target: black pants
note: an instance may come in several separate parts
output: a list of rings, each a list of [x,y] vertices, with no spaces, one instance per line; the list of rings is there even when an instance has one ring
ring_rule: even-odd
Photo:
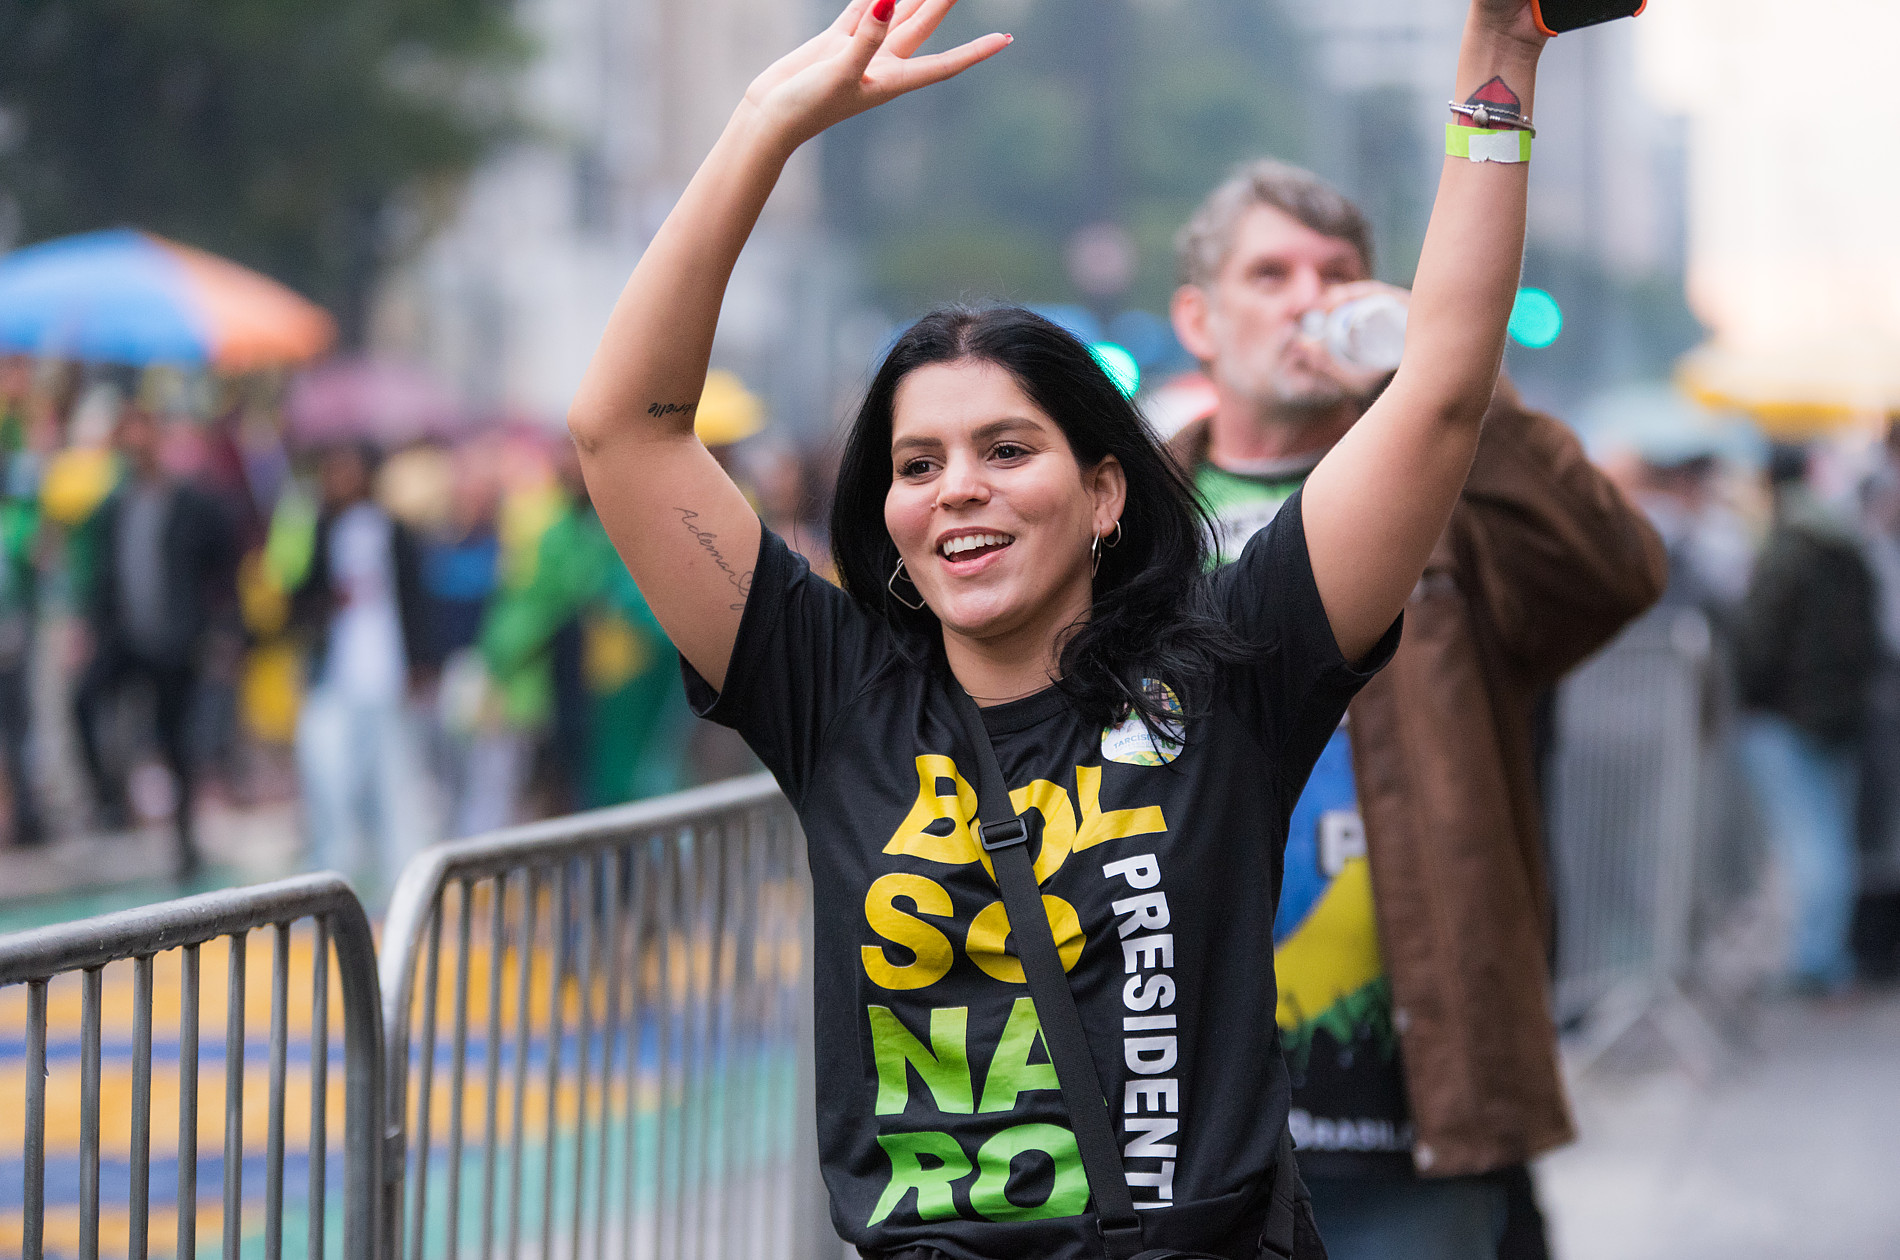
[[[1314,1220],[1311,1199],[1302,1191],[1296,1201],[1297,1215],[1295,1229],[1294,1260],[1327,1260],[1327,1253]],[[925,1246],[909,1248],[894,1252],[873,1253],[860,1250],[858,1254],[866,1260],[950,1260],[943,1252]],[[1265,1256],[1270,1254],[1263,1241],[1258,1247],[1258,1255]]]
[[[1495,1174],[1505,1186],[1508,1206],[1506,1227],[1498,1252],[1499,1260],[1550,1260],[1546,1223],[1538,1199],[1534,1180],[1528,1165],[1517,1165]]]
[[[0,666],[0,763],[4,768],[12,801],[11,840],[14,845],[32,845],[44,837],[44,826],[28,767],[28,754],[31,726],[27,665],[22,662],[16,665]]]
[[[126,805],[125,767],[109,763],[101,747],[101,721],[131,684],[146,683],[152,688],[157,741],[175,786],[174,827],[180,869],[194,868],[199,860],[192,825],[194,767],[189,740],[189,722],[198,674],[193,666],[154,662],[117,646],[102,645],[82,677],[75,700],[75,714],[81,749],[98,803],[106,814],[124,816]]]

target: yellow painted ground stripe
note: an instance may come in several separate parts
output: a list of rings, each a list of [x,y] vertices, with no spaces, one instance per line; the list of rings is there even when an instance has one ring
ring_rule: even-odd
[[[200,946],[200,1000],[201,1052],[221,1047],[227,1008],[228,940],[220,937]],[[248,1038],[268,1037],[270,1015],[270,931],[258,930],[247,941],[245,1023]],[[156,1045],[176,1045],[182,994],[180,951],[159,954],[154,969],[153,1037]],[[680,940],[669,953],[668,986],[674,1008],[683,1008],[709,986],[713,959],[709,944]],[[128,961],[104,968],[101,1036],[107,1044],[129,1043],[133,1033],[132,964]],[[289,967],[291,1000],[286,1022],[294,1041],[307,1040],[313,1026],[310,994],[312,947],[306,924],[293,933]],[[58,1045],[76,1041],[82,1013],[80,976],[76,973],[56,977],[48,988],[48,1038]],[[774,942],[761,939],[754,948],[753,971],[764,983],[795,981],[802,945],[796,940]],[[490,958],[486,940],[472,941],[469,962],[469,1020],[471,1031],[487,1026]],[[544,940],[531,956],[530,1028],[545,1033],[553,958]],[[27,987],[16,985],[0,989],[0,1028],[26,1029]],[[446,1035],[452,1023],[455,1004],[454,963],[445,956],[437,994],[437,1026]],[[512,948],[504,964],[501,1011],[503,1027],[513,1033],[518,1007]],[[655,993],[661,980],[659,952],[651,951],[643,958],[642,992]],[[604,1009],[610,969],[596,964],[591,985],[596,1013]],[[331,983],[330,1033],[333,1044],[341,1043],[342,1017],[334,974]],[[578,1013],[578,980],[570,971],[564,985],[564,1005],[570,1019]],[[216,1028],[215,1042],[204,1034]]]
[[[44,1219],[44,1244],[48,1256],[78,1256],[80,1245],[80,1216],[77,1206],[64,1207],[49,1204]],[[131,1215],[128,1209],[102,1205],[99,1220],[99,1239],[101,1255],[125,1255],[129,1248]],[[176,1203],[154,1205],[149,1217],[148,1236],[152,1256],[173,1256],[177,1222]],[[197,1209],[197,1232],[201,1253],[214,1253],[224,1224],[221,1198],[200,1198]],[[21,1210],[0,1210],[0,1256],[20,1256],[23,1250],[24,1219]],[[262,1197],[254,1203],[246,1201],[241,1216],[247,1238],[261,1235],[264,1222]],[[301,1254],[303,1238],[302,1216],[299,1212],[295,1251]],[[291,1234],[290,1211],[286,1211],[286,1235]]]
[[[103,1064],[101,1079],[101,1155],[109,1160],[130,1158],[131,1064]],[[77,1063],[54,1070],[47,1094],[47,1151],[49,1158],[79,1151],[80,1104]],[[175,1068],[168,1074],[157,1064],[152,1085],[152,1158],[176,1156],[178,1085]],[[223,1149],[224,1079],[221,1068],[201,1074],[198,1114],[199,1150],[202,1159]],[[246,1064],[245,1081],[244,1151],[259,1155],[266,1150],[268,1064]],[[307,1074],[287,1077],[285,1129],[286,1147],[293,1152],[308,1148],[310,1137],[310,1092]],[[0,1134],[22,1134],[25,1126],[24,1072],[0,1067]],[[527,1137],[537,1140],[546,1129],[546,1078],[531,1068],[524,1104]],[[485,1086],[476,1071],[463,1082],[464,1135],[478,1138],[485,1115]],[[331,1149],[340,1149],[346,1104],[339,1074],[333,1073],[326,1103],[326,1123]],[[578,1124],[581,1096],[572,1070],[565,1072],[556,1096],[557,1127]],[[430,1127],[433,1139],[446,1142],[451,1124],[446,1074],[437,1072]],[[659,1105],[657,1076],[641,1072],[636,1095],[640,1111],[651,1111]],[[608,1105],[616,1115],[626,1107],[624,1052],[618,1060]],[[598,1060],[591,1069],[587,1095],[590,1124],[602,1107]],[[504,1079],[498,1092],[500,1121],[505,1128],[513,1106],[512,1082]],[[71,1088],[59,1088],[60,1077],[71,1077]]]

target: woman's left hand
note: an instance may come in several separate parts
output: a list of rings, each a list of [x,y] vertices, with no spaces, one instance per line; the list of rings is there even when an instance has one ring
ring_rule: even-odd
[[[1470,23],[1501,37],[1517,41],[1540,51],[1549,38],[1539,28],[1536,22],[1531,0],[1471,0]]]
[[[896,97],[952,77],[1008,47],[1013,37],[994,33],[944,52],[925,56],[913,55],[934,33],[957,0],[853,0],[828,29],[765,70],[748,89],[745,100],[796,147],[829,127]]]

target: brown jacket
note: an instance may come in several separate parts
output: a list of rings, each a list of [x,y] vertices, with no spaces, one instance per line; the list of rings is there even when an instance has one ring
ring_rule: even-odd
[[[1555,419],[1526,410],[1508,383],[1500,383],[1465,490],[1408,604],[1398,653],[1350,707],[1355,772],[1366,831],[1382,950],[1392,983],[1420,1173],[1434,1176],[1472,1175],[1521,1163],[1575,1136],[1557,1058],[1546,951],[1551,919],[1533,744],[1533,710],[1539,696],[1660,596],[1668,566],[1659,536],[1587,459],[1577,439]],[[1177,434],[1170,449],[1190,469],[1206,456],[1205,421]]]

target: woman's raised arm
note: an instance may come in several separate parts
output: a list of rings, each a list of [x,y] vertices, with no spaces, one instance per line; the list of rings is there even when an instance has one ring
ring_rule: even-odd
[[[914,89],[951,77],[1006,47],[1010,38],[997,33],[933,56],[915,56],[956,0],[854,0],[827,30],[771,67],[753,83],[727,128],[646,251],[621,296],[568,416],[592,499],[619,553],[675,645],[710,684],[722,688],[752,576],[761,527],[747,501],[694,435],[693,418],[702,391],[722,299],[735,264],[785,164],[797,147],[839,121]]]
[[[1519,282],[1524,241],[1528,176],[1513,134],[1472,146],[1473,157],[1495,151],[1499,140],[1509,143],[1508,163],[1447,156],[1412,295],[1404,359],[1392,384],[1310,475],[1303,493],[1303,518],[1312,567],[1337,642],[1349,661],[1370,653],[1406,603],[1463,488],[1501,364],[1507,325]],[[1536,27],[1528,0],[1473,0],[1461,48],[1455,99],[1532,116],[1536,69],[1545,40]]]

